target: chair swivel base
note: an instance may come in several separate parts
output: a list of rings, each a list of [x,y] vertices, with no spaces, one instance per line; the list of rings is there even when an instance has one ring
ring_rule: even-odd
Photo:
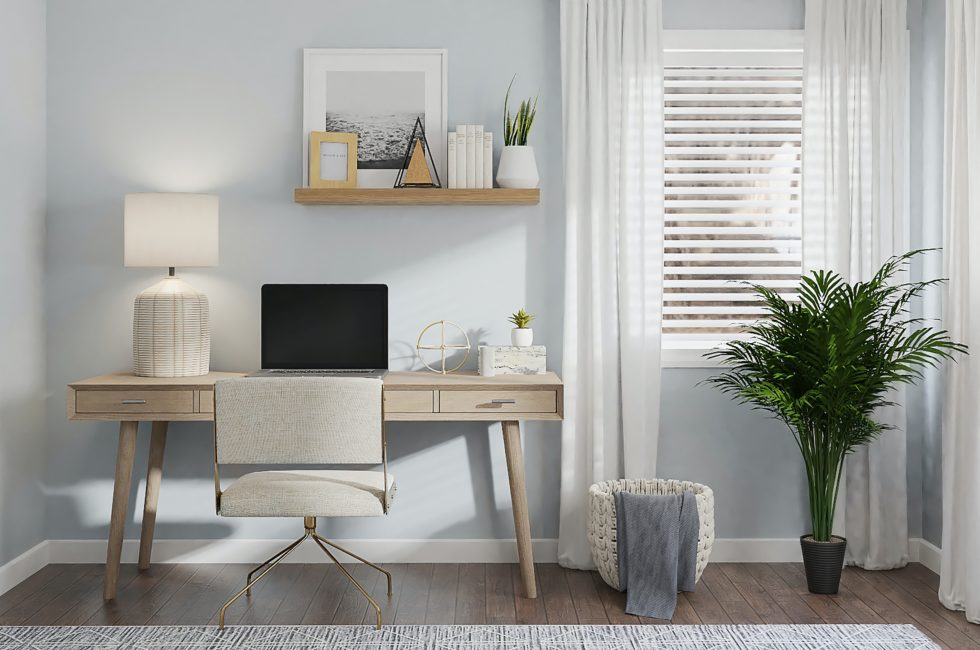
[[[328,546],[340,551],[366,565],[378,570],[386,576],[388,597],[392,597],[392,577],[389,572],[344,548],[320,536],[316,531],[316,517],[304,517],[304,535],[300,538],[275,554],[250,572],[247,578],[245,587],[238,592],[228,601],[222,607],[219,613],[219,629],[223,629],[226,609],[243,595],[249,596],[254,585],[266,575],[306,539],[312,539],[327,555],[346,577],[370,603],[376,612],[376,628],[380,629],[382,625],[381,608],[328,548]],[[252,577],[258,572],[258,577]]]

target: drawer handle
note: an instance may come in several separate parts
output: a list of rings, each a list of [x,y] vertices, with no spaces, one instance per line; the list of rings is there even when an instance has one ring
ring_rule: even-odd
[[[121,404],[128,405],[135,405],[146,404],[146,399],[124,399]]]
[[[496,405],[511,404],[516,404],[516,399],[491,399],[491,403]]]

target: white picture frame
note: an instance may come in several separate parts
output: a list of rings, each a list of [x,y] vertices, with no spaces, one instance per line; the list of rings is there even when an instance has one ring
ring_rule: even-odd
[[[416,116],[421,115],[434,164],[444,187],[446,182],[447,137],[448,53],[447,49],[360,49],[308,48],[304,51],[303,171],[302,186],[309,186],[309,136],[313,131],[348,131],[358,133],[357,188],[389,188],[394,186]],[[405,143],[404,148],[397,143],[403,134]]]

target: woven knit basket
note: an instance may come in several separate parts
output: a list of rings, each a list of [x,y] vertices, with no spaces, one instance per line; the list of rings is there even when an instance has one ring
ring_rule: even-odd
[[[699,580],[708,562],[714,538],[713,493],[708,486],[686,481],[656,479],[644,480],[625,479],[599,482],[589,488],[589,508],[588,537],[594,561],[603,580],[613,588],[619,590],[619,579],[617,549],[617,523],[614,493],[621,491],[637,494],[666,495],[679,494],[689,491],[695,493],[699,520],[696,568],[696,580]]]

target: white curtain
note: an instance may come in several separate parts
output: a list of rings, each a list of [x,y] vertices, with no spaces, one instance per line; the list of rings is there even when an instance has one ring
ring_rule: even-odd
[[[833,269],[851,281],[868,280],[886,258],[908,251],[908,49],[906,31],[906,2],[896,0],[806,0],[803,147],[803,233],[805,270]],[[905,414],[898,406],[878,414],[878,419],[896,426],[870,445],[853,453],[846,462],[842,502],[843,527],[834,532],[847,535],[849,562],[871,569],[903,567],[908,558]],[[902,404],[905,392],[899,390],[894,401]]]
[[[624,477],[654,477],[659,424],[660,350],[663,220],[663,98],[661,1],[657,0],[561,0],[561,29],[566,215],[566,273],[563,369],[565,388],[565,417],[562,433],[559,563],[571,568],[592,568],[592,559],[586,537],[588,488],[593,482]]]
[[[971,355],[947,365],[946,386],[943,420],[943,522],[940,599],[947,608],[965,610],[967,619],[980,624],[980,455],[980,400],[977,395],[980,384],[980,264],[970,258],[980,252],[980,51],[980,6],[976,0],[946,0],[944,172],[944,240],[945,276],[949,278],[944,306],[944,324],[953,339],[969,345]]]

